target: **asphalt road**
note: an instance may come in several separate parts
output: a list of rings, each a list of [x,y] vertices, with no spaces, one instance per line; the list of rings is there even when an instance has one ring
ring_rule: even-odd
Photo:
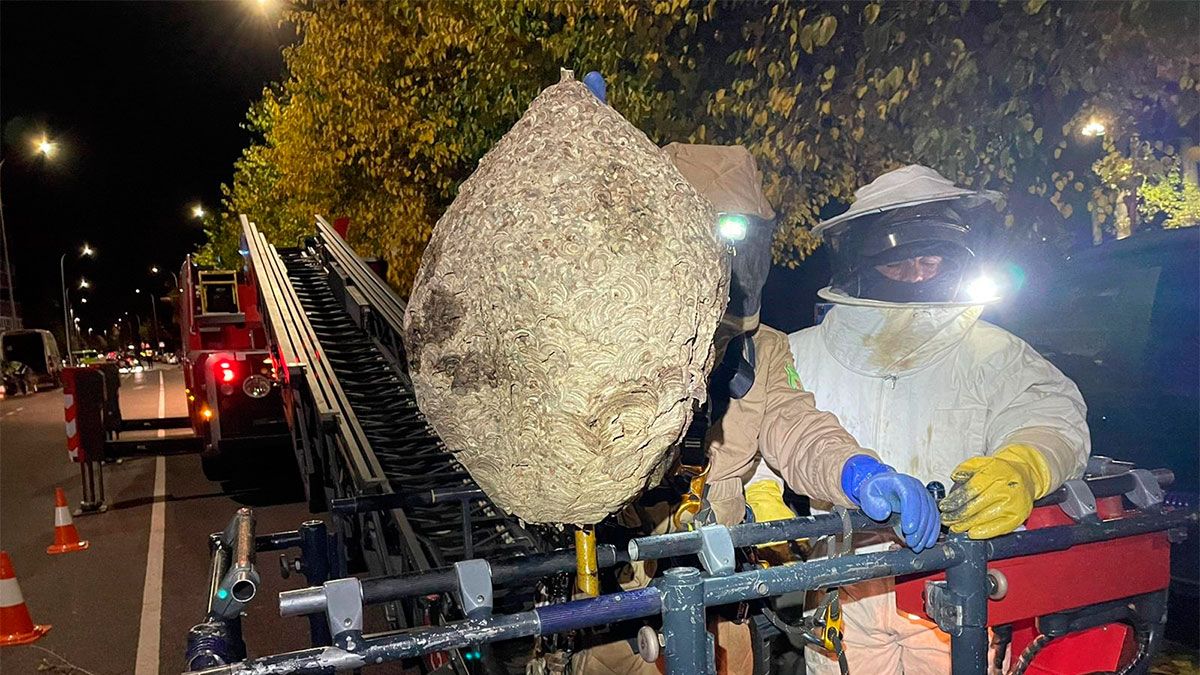
[[[0,673],[37,673],[40,665],[63,665],[58,657],[95,675],[180,673],[187,630],[203,618],[208,563],[207,534],[222,529],[237,507],[249,502],[255,507],[259,533],[292,529],[311,516],[303,503],[264,505],[260,494],[229,495],[203,477],[196,455],[130,460],[104,468],[108,513],[75,517],[81,536],[91,542],[89,550],[49,557],[45,548],[53,539],[54,487],[64,487],[72,507],[81,499],[79,466],[70,462],[66,453],[62,394],[57,390],[0,401],[0,547],[10,553],[23,594],[36,623],[53,624],[50,633],[32,646],[0,648]],[[259,556],[262,584],[245,623],[245,638],[251,654],[308,647],[305,619],[277,617],[276,593],[304,584],[299,574],[283,581],[272,553]],[[121,399],[124,418],[186,415],[182,373],[175,367],[122,377]],[[155,499],[157,477],[161,496]],[[158,502],[159,517],[151,517]]]

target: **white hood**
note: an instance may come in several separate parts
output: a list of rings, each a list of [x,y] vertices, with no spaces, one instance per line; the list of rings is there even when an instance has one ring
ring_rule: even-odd
[[[846,368],[863,375],[878,377],[899,376],[920,370],[938,361],[962,340],[979,319],[985,306],[978,304],[952,303],[892,303],[854,298],[824,289],[820,296],[838,304],[824,319],[820,327],[824,343],[834,358]]]

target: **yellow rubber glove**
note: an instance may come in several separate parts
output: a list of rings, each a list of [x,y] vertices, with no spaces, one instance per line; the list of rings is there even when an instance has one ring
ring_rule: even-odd
[[[938,506],[943,513],[943,521],[954,533],[966,532],[971,539],[986,539],[1009,533],[1023,524],[1032,511],[1033,502],[1049,493],[1051,488],[1050,467],[1040,451],[1029,445],[1011,444],[992,455],[972,458],[960,464],[951,474],[956,486]]]
[[[754,515],[755,522],[762,522],[795,518],[795,514],[783,501],[781,485],[771,480],[762,480],[751,484],[745,488],[746,502]],[[774,541],[758,545],[760,558],[772,565],[782,565],[793,559],[790,545],[783,541]]]
[[[762,522],[794,518],[795,514],[783,501],[782,489],[779,484],[771,480],[762,480],[751,484],[745,488],[745,498],[753,513],[756,522]]]

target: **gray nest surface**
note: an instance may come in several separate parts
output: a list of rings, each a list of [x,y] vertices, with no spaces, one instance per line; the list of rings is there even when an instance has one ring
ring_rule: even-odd
[[[565,72],[563,81],[542,91],[518,122],[481,161],[437,225],[425,251],[405,315],[405,339],[418,405],[446,444],[496,505],[529,522],[592,524],[634,499],[646,485],[659,482],[670,460],[670,451],[689,425],[694,401],[704,399],[714,333],[729,293],[727,253],[714,232],[716,215],[654,143]]]

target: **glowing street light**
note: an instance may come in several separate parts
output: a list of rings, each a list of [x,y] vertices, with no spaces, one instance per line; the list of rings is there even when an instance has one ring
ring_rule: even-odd
[[[1088,137],[1096,137],[1105,135],[1106,131],[1106,126],[1102,121],[1097,118],[1091,118],[1080,130],[1081,134]]]
[[[201,204],[197,204],[192,207],[192,211],[193,217],[199,219],[203,218],[206,214],[206,212]]]
[[[151,274],[156,274],[159,272],[159,268],[156,266],[151,266],[150,270]]]
[[[81,278],[79,285],[79,289],[87,289],[91,287],[90,282],[85,278]]]
[[[48,159],[57,151],[57,143],[50,141],[48,137],[44,135],[33,141],[36,154],[39,154]]]
[[[65,279],[65,263],[68,253],[64,253],[60,258],[60,275],[64,321],[64,334],[67,350],[67,361],[69,365],[75,366],[75,361],[71,347],[71,332],[68,327],[72,324],[69,317],[73,314],[70,305],[70,297]],[[84,243],[80,250],[79,257],[91,257],[95,256],[95,250],[91,248],[89,244]],[[89,285],[85,278],[80,280],[80,288],[88,288]]]

